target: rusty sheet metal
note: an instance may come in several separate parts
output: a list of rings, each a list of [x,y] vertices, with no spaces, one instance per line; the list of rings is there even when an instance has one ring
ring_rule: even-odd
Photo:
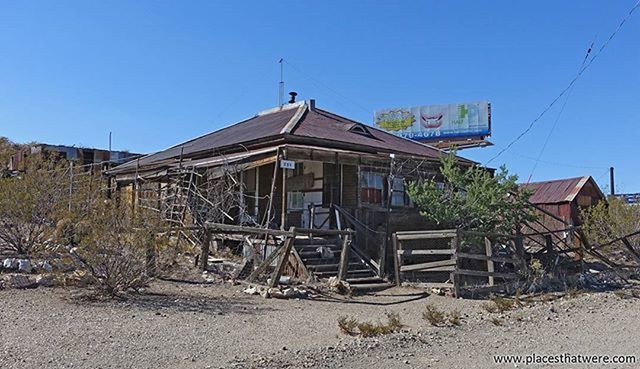
[[[580,177],[530,183],[520,185],[534,192],[529,201],[535,204],[549,204],[567,202],[572,202],[579,192],[589,180],[589,176]]]

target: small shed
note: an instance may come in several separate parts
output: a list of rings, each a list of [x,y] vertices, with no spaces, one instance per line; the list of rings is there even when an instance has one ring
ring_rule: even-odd
[[[605,196],[595,181],[591,176],[578,177],[523,184],[520,186],[534,192],[530,198],[530,202],[543,210],[539,212],[540,218],[540,223],[549,230],[556,231],[567,229],[567,225],[572,226],[577,226],[581,224],[580,215],[580,211],[596,204],[601,200],[605,199]],[[561,223],[557,218],[562,219]]]

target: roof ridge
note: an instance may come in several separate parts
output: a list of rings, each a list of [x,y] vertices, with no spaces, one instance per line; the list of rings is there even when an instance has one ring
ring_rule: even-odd
[[[280,132],[280,134],[289,134],[297,128],[298,124],[309,108],[306,102],[298,107],[296,112],[290,119]]]
[[[565,178],[547,180],[530,182],[522,183],[519,184],[522,185],[541,184],[548,183],[559,182],[563,181],[574,180],[582,179],[586,177],[592,177],[589,175],[585,175],[587,176],[580,176]]]

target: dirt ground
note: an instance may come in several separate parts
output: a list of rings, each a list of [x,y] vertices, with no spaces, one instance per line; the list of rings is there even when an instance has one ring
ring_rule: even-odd
[[[525,367],[521,364],[495,364],[492,355],[570,354],[635,355],[640,359],[640,300],[633,297],[623,298],[613,293],[590,293],[520,308],[503,313],[490,313],[483,308],[484,302],[429,295],[420,290],[397,288],[347,299],[326,297],[312,300],[289,300],[267,299],[242,293],[243,287],[217,284],[194,284],[161,281],[153,283],[143,294],[119,301],[89,300],[82,291],[69,289],[0,290],[0,368],[336,368],[462,368]],[[384,319],[387,311],[398,312],[405,326],[402,332],[376,338],[363,338],[344,335],[337,326],[338,316],[352,316],[361,320],[376,321]],[[447,313],[457,308],[463,316],[459,327],[432,327],[421,317],[427,303]],[[603,365],[530,365],[526,367],[587,368]],[[603,367],[618,368],[637,368],[640,364],[619,365],[611,364]]]

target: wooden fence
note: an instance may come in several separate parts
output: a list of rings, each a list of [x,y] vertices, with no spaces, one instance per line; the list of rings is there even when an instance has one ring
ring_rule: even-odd
[[[517,239],[511,239],[512,243],[509,248],[511,252],[508,256],[494,255],[494,242],[490,240],[491,235],[483,236],[474,232],[465,232],[458,230],[439,230],[437,231],[421,231],[395,232],[392,237],[394,251],[395,273],[395,281],[397,285],[409,285],[428,288],[438,287],[453,288],[455,296],[460,296],[460,290],[465,287],[483,285],[491,287],[496,286],[496,279],[500,279],[506,282],[518,279],[516,271],[522,259],[518,257],[520,246]],[[472,247],[464,242],[471,239],[481,239],[483,243],[482,247]],[[501,267],[508,264],[507,271],[497,269],[498,263]],[[477,283],[477,279],[486,279],[486,283]]]

